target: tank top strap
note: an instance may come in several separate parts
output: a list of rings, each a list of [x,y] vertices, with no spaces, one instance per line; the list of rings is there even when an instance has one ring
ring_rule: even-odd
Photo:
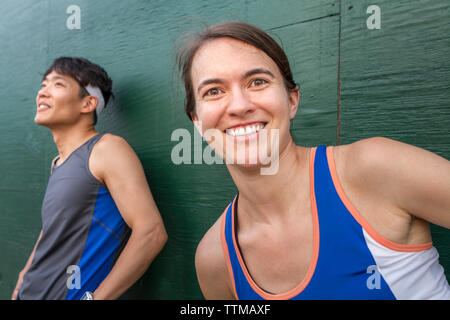
[[[103,137],[105,133],[98,133],[98,134],[92,137],[86,142],[84,146],[87,150],[89,154],[91,154],[90,153],[97,142]]]

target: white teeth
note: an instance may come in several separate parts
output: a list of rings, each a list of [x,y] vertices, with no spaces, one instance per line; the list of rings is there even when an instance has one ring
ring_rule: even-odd
[[[258,124],[256,125],[249,125],[244,127],[240,127],[231,129],[227,129],[226,132],[228,135],[237,136],[249,135],[259,131],[259,130],[263,129],[265,125],[263,124]]]
[[[38,111],[39,110],[50,108],[46,105],[39,105],[38,107]]]

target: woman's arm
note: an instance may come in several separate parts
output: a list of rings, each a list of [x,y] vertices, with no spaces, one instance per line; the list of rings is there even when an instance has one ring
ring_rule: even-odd
[[[347,163],[341,165],[352,184],[378,198],[379,202],[389,202],[399,210],[413,216],[450,229],[450,161],[431,152],[408,144],[385,138],[378,137],[360,141],[348,146],[344,159]]]

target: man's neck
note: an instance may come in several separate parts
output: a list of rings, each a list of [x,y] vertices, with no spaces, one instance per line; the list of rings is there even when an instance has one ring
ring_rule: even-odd
[[[51,129],[53,136],[54,141],[59,153],[59,162],[65,161],[70,154],[88,140],[92,137],[99,133],[94,129],[93,125],[92,127],[86,128],[81,129],[77,127],[65,128]]]

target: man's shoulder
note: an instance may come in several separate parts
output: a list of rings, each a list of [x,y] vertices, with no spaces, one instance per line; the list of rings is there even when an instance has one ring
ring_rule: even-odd
[[[102,135],[102,136],[98,141],[96,145],[96,147],[107,148],[115,147],[119,147],[125,145],[129,145],[128,143],[123,137],[109,133],[106,133]]]
[[[132,148],[125,139],[119,136],[107,133],[103,135],[94,146],[92,150],[89,162],[89,166],[91,171],[97,179],[103,182],[106,176],[112,174],[116,175],[121,172],[125,172],[129,173],[136,170],[137,166],[141,166],[138,157]]]
[[[95,145],[92,152],[93,157],[98,157],[106,159],[113,160],[131,153],[134,154],[134,151],[130,145],[123,137],[109,133],[105,133],[98,141]]]

